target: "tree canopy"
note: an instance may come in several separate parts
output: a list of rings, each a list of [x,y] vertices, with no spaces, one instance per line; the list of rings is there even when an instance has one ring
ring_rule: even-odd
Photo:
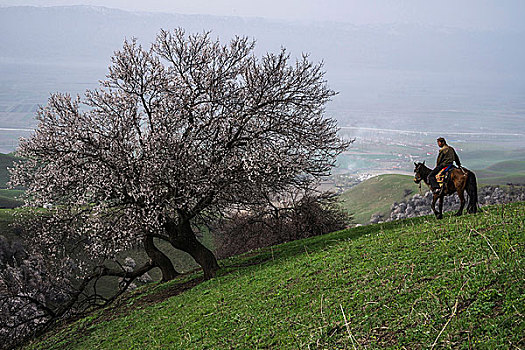
[[[209,33],[188,35],[181,29],[159,32],[155,43],[147,50],[135,40],[126,41],[120,51],[115,52],[107,76],[98,89],[86,91],[85,95],[75,97],[60,93],[52,94],[47,104],[39,110],[37,117],[39,124],[33,135],[20,143],[18,155],[25,159],[12,169],[12,185],[26,187],[26,205],[33,207],[53,204],[50,215],[41,220],[34,242],[58,258],[71,257],[72,250],[102,262],[131,247],[143,246],[155,265],[161,268],[165,280],[177,275],[167,257],[154,246],[153,238],[162,239],[191,255],[203,268],[205,277],[212,277],[218,268],[215,256],[196,239],[192,224],[201,215],[260,204],[276,193],[309,185],[330,172],[336,158],[349,144],[338,137],[336,122],[324,116],[324,106],[336,93],[326,85],[322,64],[313,64],[305,54],[293,63],[285,50],[258,58],[254,54],[255,42],[236,36],[227,45],[212,39]]]

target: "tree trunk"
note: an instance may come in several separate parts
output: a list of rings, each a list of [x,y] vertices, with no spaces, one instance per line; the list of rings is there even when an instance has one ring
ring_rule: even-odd
[[[162,281],[168,281],[173,279],[180,274],[175,270],[171,261],[167,256],[154,245],[153,236],[146,235],[144,242],[144,247],[147,254],[154,263],[161,269],[162,275]]]
[[[174,223],[170,222],[166,224],[166,229],[170,237],[170,241],[174,248],[181,250],[187,253],[202,267],[204,274],[204,278],[207,279],[213,278],[220,267],[215,256],[211,251],[198,241],[192,229],[189,221],[185,220],[182,224],[176,225]]]

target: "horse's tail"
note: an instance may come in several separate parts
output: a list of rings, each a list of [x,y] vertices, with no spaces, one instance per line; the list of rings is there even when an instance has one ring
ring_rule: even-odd
[[[469,201],[467,207],[467,212],[470,213],[476,213],[478,209],[478,203],[477,186],[477,182],[475,174],[471,171],[468,171],[468,175],[467,179],[466,190],[469,197]]]

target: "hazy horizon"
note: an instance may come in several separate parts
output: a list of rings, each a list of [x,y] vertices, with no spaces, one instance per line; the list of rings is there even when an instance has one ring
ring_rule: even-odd
[[[154,5],[165,12],[190,13],[192,8],[160,8],[161,2],[153,2],[143,5],[133,1],[124,9],[130,12],[73,7],[62,8],[38,7],[26,8],[0,7],[0,151],[9,152],[15,148],[19,136],[27,136],[36,125],[35,112],[39,105],[44,105],[51,92],[81,93],[97,87],[99,79],[104,79],[112,52],[121,48],[124,38],[138,37],[140,43],[148,47],[160,29],[183,27],[190,33],[206,30],[226,41],[236,35],[247,36],[257,40],[256,55],[274,52],[285,46],[294,58],[306,51],[314,62],[323,61],[329,86],[339,93],[327,107],[327,116],[337,119],[345,135],[358,138],[353,147],[354,153],[360,150],[371,156],[351,166],[363,167],[376,161],[376,157],[394,158],[397,169],[410,165],[415,154],[424,159],[435,149],[435,136],[443,136],[462,148],[467,145],[474,154],[481,154],[480,147],[491,149],[491,162],[498,157],[508,157],[507,149],[523,148],[525,127],[525,32],[515,32],[523,26],[517,20],[525,3],[480,1],[468,12],[471,1],[463,1],[450,7],[444,5],[434,12],[436,5],[418,5],[411,1],[394,1],[389,4],[394,10],[374,13],[373,9],[384,2],[351,1],[354,6],[333,7],[329,4],[315,17],[308,13],[318,8],[315,2],[305,2],[303,8],[292,16],[287,6],[264,9],[254,5],[251,12],[235,1],[230,1],[228,6],[220,11],[211,6],[204,15],[225,16],[234,11],[241,16],[259,15],[274,19],[227,17],[207,17],[170,14],[134,12],[154,9]],[[78,5],[97,6],[101,1],[0,1],[0,5]],[[120,1],[104,1],[104,8],[118,8]],[[347,24],[357,20],[356,26],[332,21],[343,18]],[[496,143],[500,153],[493,155]],[[449,17],[450,10],[458,11]],[[477,166],[488,165],[478,161]],[[295,2],[283,2],[291,6]]]
[[[359,25],[368,24],[377,24],[400,23],[423,24],[469,29],[525,31],[525,1],[515,0],[445,0],[437,2],[423,2],[419,0],[353,0],[342,2],[338,0],[287,0],[283,1],[271,0],[263,2],[248,2],[240,0],[222,0],[210,2],[203,0],[184,0],[175,2],[163,0],[151,0],[147,2],[135,0],[0,0],[0,6],[62,6],[77,5],[100,6],[131,11],[160,12],[186,14],[197,14],[221,16],[256,17],[294,21],[332,21]]]

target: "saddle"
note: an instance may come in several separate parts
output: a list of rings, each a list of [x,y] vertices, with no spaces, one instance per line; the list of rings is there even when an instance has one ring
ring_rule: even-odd
[[[452,170],[456,168],[454,165],[450,165],[448,166],[443,168],[437,173],[436,178],[437,182],[441,188],[442,186],[443,188],[443,184],[447,182],[448,182],[449,176]]]

